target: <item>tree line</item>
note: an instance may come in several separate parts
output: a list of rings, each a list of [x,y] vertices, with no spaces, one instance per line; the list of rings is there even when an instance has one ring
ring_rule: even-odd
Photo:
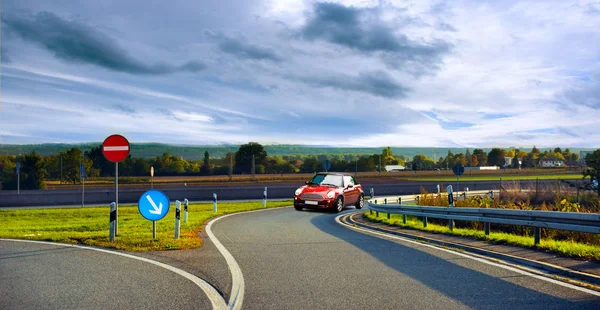
[[[324,171],[323,162],[328,159],[331,165],[329,171],[346,172],[362,172],[385,171],[385,166],[392,165],[406,166],[408,170],[450,169],[456,164],[467,166],[485,166],[489,165],[504,166],[506,156],[514,159],[511,168],[518,168],[518,161],[521,160],[521,167],[536,167],[540,159],[559,159],[567,161],[577,161],[579,156],[568,149],[563,150],[559,148],[540,152],[535,146],[529,153],[518,149],[506,150],[495,148],[487,153],[481,149],[468,150],[464,153],[453,154],[450,150],[445,156],[436,161],[423,154],[418,154],[411,159],[404,156],[393,154],[391,147],[383,148],[380,154],[364,155],[351,154],[289,155],[277,155],[269,156],[263,146],[255,141],[240,146],[236,152],[228,152],[224,157],[212,158],[207,150],[202,159],[187,159],[166,152],[151,159],[140,158],[129,156],[119,164],[119,176],[150,176],[150,166],[154,168],[155,176],[197,175],[268,174],[308,173]],[[81,182],[79,165],[83,164],[86,178],[109,177],[114,176],[116,166],[104,158],[100,144],[86,151],[74,147],[54,155],[42,156],[33,153],[16,156],[0,156],[0,181],[3,189],[17,189],[17,179],[15,171],[17,161],[21,166],[20,185],[22,189],[45,189],[45,180],[60,180],[65,183],[77,184]]]

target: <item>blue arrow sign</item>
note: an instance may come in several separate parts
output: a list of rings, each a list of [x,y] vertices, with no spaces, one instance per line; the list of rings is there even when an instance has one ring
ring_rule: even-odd
[[[459,176],[463,174],[464,174],[464,166],[460,165],[462,164],[457,164],[453,167],[453,171],[455,175]]]
[[[20,174],[20,162],[16,162],[16,173],[17,175]]]
[[[168,197],[160,191],[156,190],[151,190],[144,193],[140,198],[138,204],[138,208],[141,215],[145,218],[152,221],[156,221],[161,219],[168,213],[170,205]]]

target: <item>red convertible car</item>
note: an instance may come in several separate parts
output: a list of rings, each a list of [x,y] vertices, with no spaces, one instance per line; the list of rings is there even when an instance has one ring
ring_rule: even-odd
[[[294,196],[294,206],[296,210],[302,210],[303,208],[320,209],[331,209],[337,212],[341,212],[345,206],[354,205],[357,209],[361,209],[364,204],[364,193],[361,185],[357,183],[353,176],[340,173],[317,173],[311,180],[306,182],[306,185],[297,189]]]

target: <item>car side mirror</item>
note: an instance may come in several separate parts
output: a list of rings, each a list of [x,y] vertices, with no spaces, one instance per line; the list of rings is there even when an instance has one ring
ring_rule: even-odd
[[[305,183],[307,186],[309,182],[307,181],[305,181]]]
[[[347,186],[348,188],[352,188],[355,186],[352,184],[348,184]]]

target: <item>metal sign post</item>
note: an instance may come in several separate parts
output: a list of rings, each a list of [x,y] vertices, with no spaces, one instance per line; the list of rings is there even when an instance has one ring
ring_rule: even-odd
[[[17,162],[16,165],[17,182],[17,194],[20,195],[20,162]]]
[[[82,183],[82,207],[84,207],[84,202],[85,184],[85,166],[82,162],[80,165],[80,176]]]
[[[115,212],[116,216],[115,221],[115,232],[118,236],[118,162],[122,161],[127,158],[130,152],[130,145],[127,139],[120,135],[111,135],[104,140],[102,147],[102,151],[105,158],[111,162],[115,162]]]

